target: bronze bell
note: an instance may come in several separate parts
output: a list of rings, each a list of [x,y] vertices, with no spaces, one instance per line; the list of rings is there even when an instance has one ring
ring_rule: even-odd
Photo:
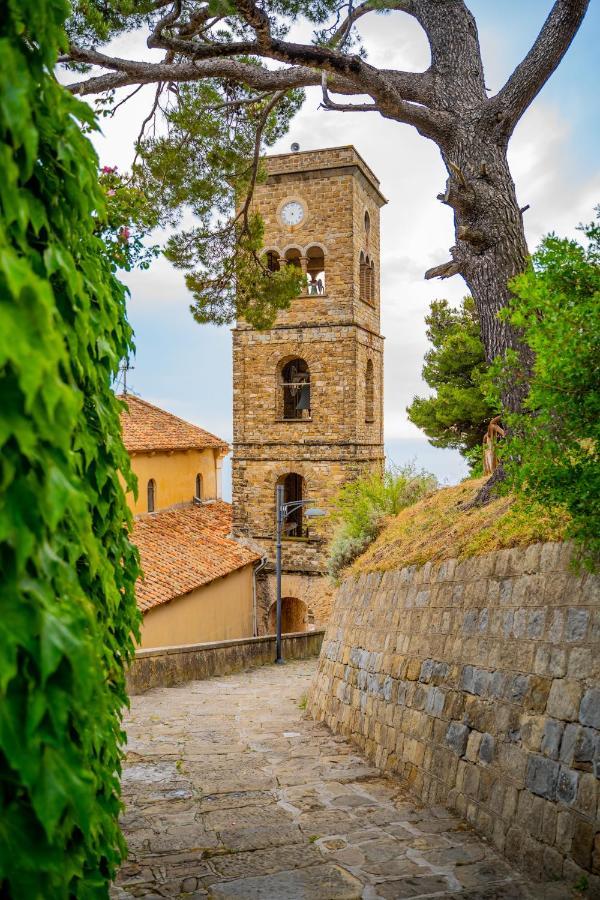
[[[296,411],[310,410],[310,383],[303,383],[301,387],[299,398],[296,407]]]

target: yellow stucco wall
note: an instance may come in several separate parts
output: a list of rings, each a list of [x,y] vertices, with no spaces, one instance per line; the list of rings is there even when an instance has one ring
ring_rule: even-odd
[[[141,638],[141,648],[148,648],[224,640],[252,636],[253,566],[248,565],[224,577],[218,579],[183,596],[150,610],[144,614]]]
[[[180,503],[193,501],[196,474],[201,473],[203,480],[203,499],[214,499],[220,496],[220,452],[209,448],[203,450],[177,451],[169,453],[136,453],[131,456],[132,468],[138,479],[138,498],[136,502],[132,494],[128,494],[128,502],[133,514],[147,513],[147,484],[152,477],[156,482],[155,511]]]

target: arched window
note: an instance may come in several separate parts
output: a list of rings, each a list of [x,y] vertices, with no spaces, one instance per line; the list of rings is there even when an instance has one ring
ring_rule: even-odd
[[[368,299],[371,304],[375,304],[375,266],[372,260],[369,267],[368,276],[369,283],[368,288]]]
[[[302,256],[301,251],[297,248],[291,248],[285,251],[285,264],[288,266],[292,266],[302,271]],[[304,294],[306,291],[304,284],[299,294]]]
[[[325,293],[326,284],[325,281],[325,261],[323,249],[317,246],[313,246],[308,248],[306,255],[308,290],[309,295],[320,295]]]
[[[295,248],[289,248],[285,253],[285,258],[287,265],[292,265],[301,268],[301,253],[299,249]]]
[[[195,478],[195,499],[199,500],[203,500],[203,479],[202,474],[198,473]]]
[[[365,258],[364,283],[364,300],[370,304],[373,302],[372,293],[372,280],[371,276],[372,270],[372,263],[368,255]]]
[[[155,512],[156,496],[156,484],[154,479],[149,479],[147,486],[147,509],[149,513]]]
[[[307,363],[302,358],[294,358],[285,364],[281,370],[282,411],[282,419],[288,420],[309,419],[311,414],[310,379],[310,373]]]
[[[300,475],[296,473],[288,473],[279,480],[279,483],[284,485],[284,503],[289,504],[295,503],[304,499],[304,478]],[[285,518],[283,523],[282,534],[283,538],[297,538],[306,536],[306,530],[303,523],[303,507],[299,506],[288,514]]]
[[[364,217],[364,226],[366,239],[368,240],[370,233],[371,224],[369,212],[365,210]]]
[[[367,281],[366,270],[366,266],[365,255],[361,251],[359,259],[359,295],[361,300],[366,300]]]
[[[374,372],[373,363],[370,358],[367,362],[365,376],[365,422],[374,422]]]
[[[275,272],[280,270],[280,266],[279,255],[276,251],[270,250],[266,254],[266,263],[267,267],[270,271]]]

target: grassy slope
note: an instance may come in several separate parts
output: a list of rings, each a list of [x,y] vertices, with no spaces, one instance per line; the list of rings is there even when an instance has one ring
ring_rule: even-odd
[[[549,514],[543,507],[515,503],[514,497],[502,497],[483,507],[466,510],[462,506],[471,499],[486,479],[471,479],[453,487],[443,488],[391,519],[377,539],[349,569],[348,574],[390,570],[434,560],[469,557],[500,549],[562,539],[568,519],[564,513]]]

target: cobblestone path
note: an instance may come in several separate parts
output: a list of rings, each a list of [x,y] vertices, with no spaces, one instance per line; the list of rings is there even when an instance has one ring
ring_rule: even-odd
[[[460,821],[442,808],[426,808],[411,800],[396,781],[381,777],[349,744],[307,718],[301,707],[317,663],[312,661],[260,668],[248,673],[195,682],[134,697],[126,723],[129,739],[123,786],[127,807],[123,822],[131,857],[122,868],[112,895],[116,900],[202,897],[259,900],[379,900],[444,897],[472,900],[562,900],[572,894],[559,885],[528,886],[522,877]]]

